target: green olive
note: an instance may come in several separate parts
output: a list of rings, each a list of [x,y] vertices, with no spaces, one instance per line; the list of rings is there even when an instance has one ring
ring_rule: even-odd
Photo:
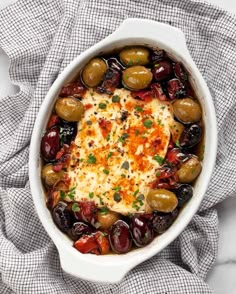
[[[154,190],[150,190],[149,194],[147,196],[147,201],[150,207],[154,210],[155,210],[166,213],[172,212],[177,206],[178,204],[178,200],[175,194],[172,192],[168,190],[164,189],[156,189]]]
[[[123,64],[127,66],[140,65],[147,65],[149,62],[149,51],[147,48],[139,46],[130,46],[132,47],[127,47],[121,50],[121,51],[119,54],[120,59]]]
[[[111,211],[109,211],[105,214],[98,211],[97,215],[97,219],[100,224],[99,228],[104,229],[104,230],[108,229],[120,218],[118,213]]]
[[[64,175],[64,171],[55,172],[53,169],[53,165],[51,164],[46,164],[42,169],[42,178],[48,186],[52,186],[57,182],[62,179]]]
[[[202,169],[201,164],[197,157],[194,156],[182,164],[180,168],[177,172],[178,178],[179,178],[179,182],[184,183],[190,183],[194,181],[198,176],[200,174],[201,170]]]
[[[107,69],[107,66],[104,60],[100,58],[93,58],[86,64],[82,72],[82,78],[84,83],[89,87],[94,87],[98,85],[102,82],[104,75]]]
[[[200,105],[196,101],[191,98],[184,98],[182,99],[177,99],[173,104],[173,109],[175,117],[179,120],[185,123],[197,122],[201,119],[202,113]]]
[[[179,141],[180,138],[184,130],[184,125],[176,121],[173,121],[170,126],[170,131],[172,136],[173,142],[175,142]]]
[[[152,80],[152,73],[146,67],[142,66],[134,66],[132,67],[126,68],[123,72],[122,79],[125,86],[132,90],[140,90],[145,88],[148,87]]]
[[[59,98],[56,102],[55,106],[55,110],[58,116],[63,119],[70,122],[76,122],[81,120],[82,116],[84,113],[84,107],[82,103],[77,99],[73,97],[68,97],[64,98]]]

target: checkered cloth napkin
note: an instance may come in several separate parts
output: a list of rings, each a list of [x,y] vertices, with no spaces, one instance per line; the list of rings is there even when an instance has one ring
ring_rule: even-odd
[[[19,93],[13,96],[0,97],[0,250],[0,293],[45,294],[61,293],[65,294],[80,293],[158,293],[162,294],[213,293],[203,280],[216,259],[218,238],[217,213],[213,206],[226,198],[235,195],[236,163],[236,106],[235,101],[236,19],[227,12],[199,0],[121,0],[117,1],[99,0],[20,0],[16,3],[0,12],[0,45],[10,57],[10,76],[13,83],[19,86]],[[129,17],[146,18],[170,24],[179,28],[185,33],[188,49],[206,81],[213,97],[217,113],[219,141],[217,162],[210,185],[198,213],[182,234],[175,241],[159,254],[132,270],[121,283],[114,285],[100,285],[74,278],[62,271],[56,248],[40,223],[34,208],[28,180],[28,165],[29,145],[34,122],[41,104],[48,90],[60,72],[79,54],[114,31],[124,19]]]

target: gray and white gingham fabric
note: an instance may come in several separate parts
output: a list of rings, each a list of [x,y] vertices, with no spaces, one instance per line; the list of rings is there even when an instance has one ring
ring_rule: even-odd
[[[218,238],[217,215],[214,205],[225,199],[236,194],[236,120],[235,87],[236,67],[236,19],[227,12],[201,1],[195,0],[121,0],[117,1],[99,0],[21,0],[0,12],[0,45],[10,57],[10,76],[13,82],[19,86],[20,92],[14,96],[0,97],[0,230],[0,293],[45,294],[61,293],[65,294],[84,293],[158,293],[162,294],[213,293],[203,280],[216,259]],[[73,278],[62,271],[56,248],[44,230],[35,212],[28,181],[28,155],[32,128],[40,106],[50,86],[67,64],[83,51],[115,30],[124,19],[129,17],[147,18],[170,24],[182,29],[187,39],[187,45],[193,58],[204,77],[211,91],[217,112],[219,141],[217,162],[212,180],[200,209],[184,232],[167,248],[156,256],[133,269],[119,285],[100,285]]]

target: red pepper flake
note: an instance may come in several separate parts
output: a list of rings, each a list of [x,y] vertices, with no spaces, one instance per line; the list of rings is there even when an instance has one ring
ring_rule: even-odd
[[[93,104],[89,103],[84,105],[85,110],[87,110],[93,107]]]
[[[52,114],[49,120],[47,127],[47,129],[49,129],[54,126],[60,123],[60,119],[56,114]]]

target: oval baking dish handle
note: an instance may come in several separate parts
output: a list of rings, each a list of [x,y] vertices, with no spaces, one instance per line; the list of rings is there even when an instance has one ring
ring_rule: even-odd
[[[114,40],[114,41],[121,38],[130,38],[134,39],[135,38],[140,39],[140,35],[145,38],[156,39],[181,53],[190,55],[186,45],[186,42],[184,34],[181,30],[173,26],[163,23],[150,20],[134,18],[129,18],[124,20],[114,33],[108,36],[109,41]]]
[[[115,283],[119,283],[129,271],[135,266],[130,263],[122,264],[118,262],[116,264],[115,260],[112,264],[107,265],[101,260],[94,262],[93,259],[96,259],[102,256],[97,256],[89,254],[82,254],[75,250],[72,254],[71,250],[69,253],[65,246],[63,249],[57,246],[59,253],[61,265],[62,269],[67,273],[75,277],[99,283],[109,283],[113,284]]]

